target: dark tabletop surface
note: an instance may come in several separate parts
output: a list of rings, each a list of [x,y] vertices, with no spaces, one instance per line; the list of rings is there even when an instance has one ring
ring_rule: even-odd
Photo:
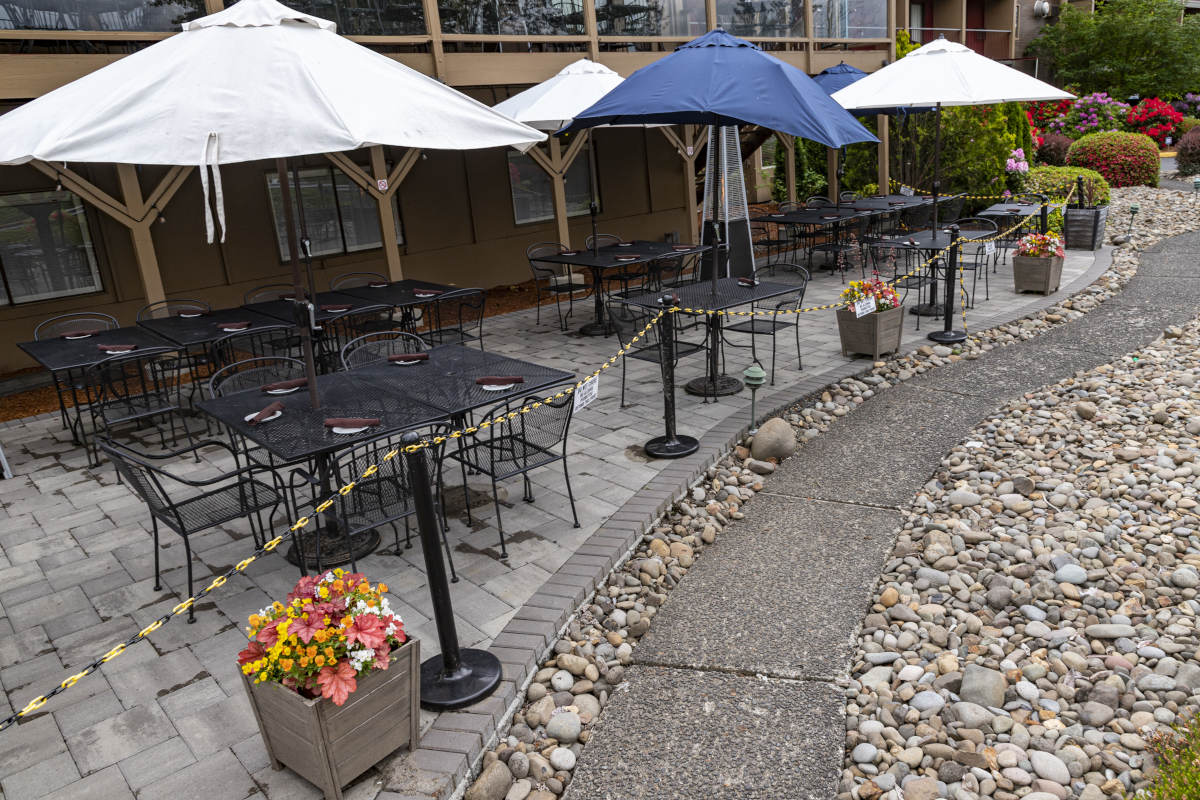
[[[389,305],[396,308],[432,302],[436,297],[418,297],[416,293],[417,289],[428,289],[437,290],[443,293],[452,291],[458,288],[414,279],[406,279],[384,286],[368,286],[343,289],[339,292],[375,304]]]
[[[881,197],[871,196],[844,202],[844,205],[861,210],[894,211],[931,204],[933,197],[915,196],[908,196],[896,194]]]
[[[513,396],[523,396],[574,377],[569,373],[458,345],[443,345],[430,349],[430,360],[413,366],[399,366],[388,363],[317,376],[323,407],[315,411],[310,408],[308,391],[304,387],[286,395],[270,395],[255,389],[199,402],[198,407],[283,460],[293,461],[339,450],[379,434],[416,429]],[[324,426],[325,418],[356,417],[380,418],[381,424],[357,434],[335,434]],[[474,383],[476,377],[522,375],[527,381],[506,391],[485,391]],[[277,400],[286,406],[282,415],[271,421],[249,426],[244,418]]]
[[[831,225],[847,219],[864,215],[871,212],[863,212],[847,206],[839,208],[833,207],[803,209],[787,212],[777,212],[752,216],[750,221],[788,224],[807,225]]]
[[[1028,216],[1040,213],[1041,207],[1041,203],[1028,203],[1009,202],[1005,203],[996,203],[981,211],[977,212],[977,216]]]
[[[936,241],[932,238],[933,231],[927,230],[914,231],[892,237],[879,237],[875,242],[875,247],[885,247],[891,242],[898,248],[926,250],[939,250],[950,245],[951,236],[948,228],[939,231]],[[960,239],[970,239],[983,238],[989,235],[989,232],[964,230],[960,232]]]
[[[173,343],[182,346],[194,346],[207,344],[231,333],[243,333],[267,326],[278,326],[282,320],[243,308],[230,309],[216,309],[204,315],[196,317],[187,317],[175,316],[143,320],[137,324]],[[250,328],[237,331],[228,331],[221,328],[222,324],[232,322],[251,322]]]
[[[716,281],[717,291],[713,294],[711,281],[703,281],[660,292],[647,293],[631,297],[626,302],[643,308],[656,309],[661,307],[659,299],[666,295],[673,294],[679,299],[674,303],[680,307],[707,310],[727,310],[758,301],[799,291],[800,286],[762,281],[752,287],[738,285],[738,278],[723,278]]]
[[[589,249],[582,249],[556,255],[537,257],[539,262],[557,263],[604,269],[623,267],[628,265],[648,262],[669,256],[683,256],[704,252],[710,248],[706,245],[688,245],[688,249],[677,251],[673,248],[682,246],[663,242],[639,241],[599,248],[596,255]],[[618,257],[624,257],[628,259],[617,261]]]
[[[134,325],[103,332],[79,339],[63,339],[58,337],[37,341],[18,343],[19,347],[45,368],[51,371],[86,368],[112,355],[98,349],[97,344],[133,344],[139,349],[166,347],[173,344],[143,327]]]
[[[351,310],[381,305],[346,292],[318,292],[314,299],[317,323],[346,312],[346,310],[332,311],[322,311],[321,305],[351,305]],[[242,309],[248,309],[289,324],[295,324],[295,303],[289,299],[270,300],[242,305]]]

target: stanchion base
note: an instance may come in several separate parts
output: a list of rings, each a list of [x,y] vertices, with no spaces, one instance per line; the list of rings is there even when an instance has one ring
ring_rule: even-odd
[[[320,535],[320,551],[319,568],[323,570],[360,560],[374,552],[381,542],[380,535],[376,530],[346,537],[338,533],[322,531]],[[300,534],[307,569],[318,570],[317,545],[317,531]],[[287,550],[285,557],[290,563],[298,566],[301,560],[294,545]]]
[[[579,330],[580,334],[586,336],[607,336],[615,332],[610,322],[592,322],[582,326]]]
[[[719,375],[714,378],[702,377],[696,378],[686,383],[684,389],[689,394],[706,397],[715,397],[732,395],[741,391],[744,385],[739,379],[726,375]]]
[[[421,705],[426,708],[438,710],[453,709],[472,704],[490,695],[499,684],[502,672],[499,660],[489,652],[476,649],[461,649],[460,654],[460,666],[456,672],[449,675],[445,674],[443,658],[440,654],[424,661],[421,666]]]
[[[684,435],[677,435],[671,439],[666,436],[656,437],[646,442],[643,449],[647,455],[654,458],[671,459],[684,457],[697,451],[699,446],[698,439]]]
[[[960,343],[966,340],[967,336],[965,332],[956,330],[946,331],[931,332],[927,337],[930,340],[942,344],[953,344]]]
[[[931,303],[923,303],[910,308],[909,313],[920,316],[931,317],[940,316],[943,307],[939,304]]]

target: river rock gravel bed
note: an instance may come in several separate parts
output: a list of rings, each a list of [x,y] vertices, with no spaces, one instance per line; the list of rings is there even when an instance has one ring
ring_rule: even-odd
[[[1129,202],[1141,204],[1132,244],[1115,252],[1112,266],[1083,291],[1025,319],[977,333],[957,349],[926,345],[915,351],[875,363],[867,373],[837,382],[764,424],[756,436],[708,470],[702,480],[649,530],[624,564],[616,569],[569,623],[530,682],[510,724],[483,757],[479,774],[464,794],[465,800],[554,800],[568,788],[575,764],[591,734],[592,724],[621,685],[638,641],[648,632],[655,614],[695,561],[729,523],[744,516],[740,508],[760,490],[780,460],[792,452],[797,442],[812,438],[874,394],[938,366],[1034,336],[1048,328],[1075,319],[1118,291],[1137,269],[1136,247],[1198,227],[1187,194],[1145,189],[1114,189],[1108,234],[1116,234],[1115,220],[1127,223]],[[854,691],[848,697],[849,720],[863,720],[867,732],[859,734],[857,721],[847,734],[847,769],[842,786],[844,798],[899,800],[898,782],[915,780],[925,755],[908,772],[889,783],[890,745],[898,745],[882,722],[872,721],[857,703],[861,682],[849,682]],[[913,692],[908,699],[937,706],[936,715],[947,700]],[[918,783],[903,790],[905,800],[923,800]],[[879,791],[864,790],[868,778],[874,778]],[[904,675],[918,680],[914,663]],[[1051,796],[1028,795],[1028,800],[1051,800]],[[860,665],[877,666],[860,654]],[[916,633],[908,630],[905,645]]]

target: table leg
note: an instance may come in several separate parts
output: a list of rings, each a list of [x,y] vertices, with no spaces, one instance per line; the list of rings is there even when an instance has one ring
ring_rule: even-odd
[[[349,563],[354,563],[375,551],[381,540],[380,534],[374,529],[347,536],[339,528],[335,508],[332,507],[314,520],[315,526],[311,532],[300,531],[305,564],[303,568],[312,568],[318,572]],[[333,494],[332,458],[327,453],[317,456],[317,490],[315,501],[319,503]],[[300,566],[300,557],[294,544],[288,550],[284,557],[291,563]]]
[[[613,332],[612,326],[605,318],[602,288],[602,268],[591,268],[593,277],[594,310],[595,316],[594,321],[583,326],[580,330],[581,334],[587,336],[607,336]]]
[[[918,304],[910,309],[909,313],[921,316],[932,317],[940,315],[942,309],[937,300],[939,283],[937,265],[940,261],[940,259],[929,266],[930,280],[930,298],[927,302]]]
[[[458,642],[450,592],[441,551],[439,526],[435,512],[427,459],[423,450],[405,454],[413,491],[413,498],[441,653],[423,662],[421,666],[421,705],[433,709],[450,709],[469,705],[490,695],[501,681],[502,669],[499,661],[491,652],[475,649],[461,649]],[[401,440],[406,445],[416,444],[420,438],[414,433],[408,433]]]
[[[741,380],[720,372],[721,315],[710,313],[707,324],[709,345],[708,364],[705,376],[694,379],[685,384],[685,391],[690,394],[707,398],[732,395],[741,391],[743,387]]]
[[[648,440],[644,446],[646,454],[655,458],[680,458],[698,451],[698,440],[689,436],[681,436],[676,433],[675,385],[674,381],[675,337],[673,314],[667,312],[661,321],[660,340],[660,363],[664,392],[664,407],[665,435]]]

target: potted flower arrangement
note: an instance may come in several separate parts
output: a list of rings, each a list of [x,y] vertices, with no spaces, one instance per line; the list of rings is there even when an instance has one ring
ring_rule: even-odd
[[[1030,233],[1019,239],[1012,259],[1015,292],[1034,291],[1044,294],[1050,294],[1059,290],[1064,254],[1062,239],[1052,233]]]
[[[390,610],[385,584],[371,585],[362,574],[338,570],[301,578],[286,599],[249,616],[249,644],[237,655],[248,696],[274,769],[286,766],[323,790],[327,800],[342,800],[341,788],[401,746],[414,746],[418,739],[419,673],[419,644],[406,636],[400,618]]]
[[[893,286],[885,283],[876,272],[873,280],[851,281],[841,295],[841,300],[848,305],[837,310],[837,320],[843,355],[848,356],[852,353],[871,354],[877,361],[884,352],[899,352],[902,336],[903,310],[899,297]]]

